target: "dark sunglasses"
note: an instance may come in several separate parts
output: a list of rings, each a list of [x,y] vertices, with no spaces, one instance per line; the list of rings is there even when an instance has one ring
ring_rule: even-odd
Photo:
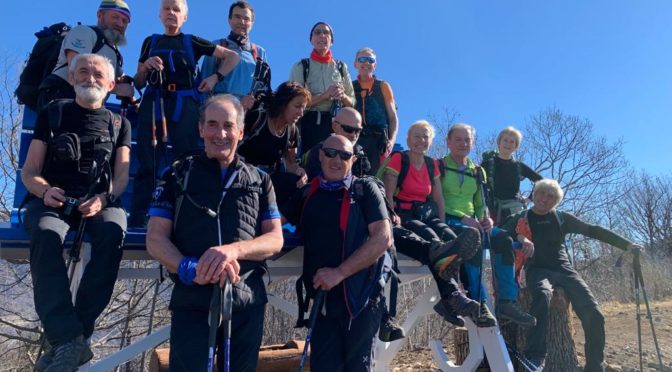
[[[318,29],[320,28],[313,30],[313,35],[326,35],[328,36],[332,33],[327,29]]]
[[[362,132],[362,128],[346,125],[336,120],[333,121],[340,126],[343,130],[345,132],[349,134],[358,133]]]
[[[357,57],[357,62],[362,63],[368,63],[372,64],[376,63],[376,59],[375,57],[367,56],[359,56],[361,57]]]
[[[322,148],[323,153],[329,158],[334,158],[338,155],[343,161],[347,161],[351,159],[353,155],[353,153],[347,151],[339,150],[331,148]]]

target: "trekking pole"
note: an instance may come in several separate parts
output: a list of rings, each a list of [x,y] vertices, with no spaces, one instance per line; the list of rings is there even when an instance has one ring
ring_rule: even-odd
[[[508,352],[514,356],[527,372],[534,372],[538,371],[540,366],[537,366],[528,359],[523,355],[519,353],[516,349],[512,347],[509,343],[505,342],[506,347]]]
[[[221,289],[221,305],[220,309],[222,321],[224,328],[224,372],[230,372],[230,345],[231,341],[232,307],[232,287],[231,282],[226,278],[224,288]]]
[[[221,323],[221,299],[222,289],[217,285],[213,285],[213,290],[210,304],[208,321],[209,325],[208,358],[208,372],[213,372],[217,331]]]
[[[169,136],[168,138],[167,122],[165,114],[163,95],[161,93],[159,96],[160,109],[162,129],[162,141],[165,145],[168,141]],[[159,86],[162,87],[163,85],[163,73],[159,71]]]
[[[484,301],[482,292],[483,288],[482,284],[483,280],[484,263],[486,256],[486,248],[489,249],[491,248],[490,232],[483,231],[482,250],[482,255],[480,264],[479,275],[478,293],[479,297],[479,319],[482,315],[482,309]],[[489,215],[489,211],[486,203],[485,190],[485,181],[483,177],[482,168],[477,166],[476,171],[476,178],[480,192],[481,199],[483,206],[483,215],[487,218]],[[492,256],[491,259],[492,262]]]
[[[308,352],[309,345],[311,340],[312,332],[314,328],[316,322],[317,316],[321,310],[324,299],[326,292],[323,290],[318,290],[315,296],[309,319],[307,332],[306,339],[299,366],[298,372],[303,372]]]
[[[640,250],[636,248],[633,252],[633,267],[635,282],[636,301],[637,321],[638,335],[639,351],[640,371],[643,371],[643,354],[642,350],[641,327],[640,300],[639,296],[640,292],[640,288],[645,304],[647,313],[646,317],[648,318],[659,364],[660,370],[664,370],[662,356],[655,331],[653,320],[642,274],[640,258]]]

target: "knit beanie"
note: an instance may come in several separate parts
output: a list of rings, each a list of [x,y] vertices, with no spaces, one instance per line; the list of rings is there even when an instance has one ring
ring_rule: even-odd
[[[126,15],[129,19],[130,23],[131,16],[130,9],[124,0],[103,0],[100,5],[98,10],[114,10]]]

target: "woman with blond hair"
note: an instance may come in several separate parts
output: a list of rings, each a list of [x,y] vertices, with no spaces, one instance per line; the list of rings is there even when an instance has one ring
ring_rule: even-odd
[[[487,190],[488,196],[487,200],[490,214],[495,224],[500,225],[509,217],[525,209],[525,203],[520,191],[520,181],[526,178],[533,182],[541,180],[541,176],[521,161],[515,159],[513,155],[520,147],[522,139],[522,133],[514,127],[510,126],[503,129],[496,138],[497,150],[484,153],[481,165],[485,170],[488,177]]]

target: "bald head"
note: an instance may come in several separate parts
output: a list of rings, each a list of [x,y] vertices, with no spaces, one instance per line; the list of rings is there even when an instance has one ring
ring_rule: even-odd
[[[351,173],[352,165],[355,159],[353,152],[353,143],[346,137],[339,135],[332,135],[325,140],[322,145],[319,156],[323,177],[329,181],[336,181],[344,178]]]
[[[332,120],[332,129],[335,134],[348,138],[352,143],[356,143],[362,128],[362,118],[359,112],[353,108],[349,107],[345,107],[340,109],[336,115]]]

